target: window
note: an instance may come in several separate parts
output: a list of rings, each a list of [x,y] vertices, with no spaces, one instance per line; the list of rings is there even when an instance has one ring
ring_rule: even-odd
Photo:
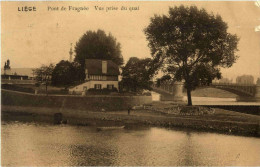
[[[102,88],[101,84],[96,84],[94,85],[95,89],[101,89]]]
[[[108,84],[107,87],[108,89],[112,90],[114,87],[114,85],[112,84]]]

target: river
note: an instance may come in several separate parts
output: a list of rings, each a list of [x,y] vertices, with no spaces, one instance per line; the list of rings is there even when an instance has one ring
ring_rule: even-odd
[[[239,102],[235,99],[237,98],[225,98],[207,97],[200,97],[192,96],[192,99],[193,105],[243,105],[253,105],[260,106],[260,102]],[[161,95],[155,92],[152,92],[152,101],[160,101],[160,97]],[[186,101],[187,103],[187,96],[183,96],[183,100],[184,102]]]
[[[212,133],[198,132],[183,130],[159,128],[146,128],[124,129],[97,131],[95,127],[74,126],[66,125],[56,125],[41,123],[29,123],[14,121],[2,122],[2,148],[1,161],[3,166],[83,166],[96,165],[145,166],[177,166],[175,165],[188,166],[199,165],[204,166],[208,165],[227,166],[260,165],[260,138],[235,136]]]

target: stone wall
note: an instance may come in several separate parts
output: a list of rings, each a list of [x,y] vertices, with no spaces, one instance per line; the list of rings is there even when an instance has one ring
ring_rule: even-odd
[[[85,110],[93,110],[98,111],[103,109],[108,110],[124,110],[131,106],[146,104],[152,102],[152,96],[117,96],[95,95],[89,96],[57,95],[48,95],[50,96],[42,95],[37,95],[6,90],[1,90],[1,99],[3,105],[24,106],[41,107],[46,107],[67,108]]]

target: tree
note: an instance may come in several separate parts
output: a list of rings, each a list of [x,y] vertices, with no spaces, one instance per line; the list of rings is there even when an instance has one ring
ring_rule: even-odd
[[[75,49],[76,56],[75,57],[75,61],[81,64],[82,70],[81,70],[84,74],[85,60],[86,59],[100,59],[111,60],[115,63],[120,66],[123,64],[123,58],[121,52],[121,46],[111,34],[107,35],[106,34],[105,32],[101,30],[97,30],[97,32],[93,31],[88,31],[84,34],[83,35],[76,44]],[[84,75],[81,76],[84,77]]]
[[[136,57],[131,57],[127,63],[122,69],[122,84],[124,88],[125,88],[129,91],[137,92],[142,90],[144,89],[151,90],[151,86],[153,82],[151,80],[155,72],[154,71],[152,63],[154,62],[149,58],[141,59],[140,59]]]
[[[149,42],[149,46],[153,57],[158,60],[164,72],[171,75],[175,80],[180,81],[184,80],[187,91],[188,105],[192,105],[191,95],[191,91],[195,89],[198,85],[210,84],[214,78],[221,78],[220,66],[226,68],[231,67],[238,57],[235,53],[238,51],[237,46],[239,41],[238,37],[227,32],[228,26],[219,15],[208,14],[204,9],[199,9],[195,6],[185,7],[183,5],[179,7],[169,8],[169,14],[160,16],[156,15],[151,18],[151,22],[148,27],[144,31]]]
[[[36,80],[38,83],[42,83],[45,84],[46,90],[46,95],[48,95],[48,93],[47,88],[50,83],[52,74],[54,67],[54,65],[52,64],[48,65],[43,65],[39,68],[34,69],[33,72],[35,76]]]
[[[62,60],[58,63],[57,63],[52,73],[51,81],[54,86],[63,86],[66,88],[74,83],[74,82],[79,80],[80,78],[80,64],[75,62],[71,63],[68,61]]]

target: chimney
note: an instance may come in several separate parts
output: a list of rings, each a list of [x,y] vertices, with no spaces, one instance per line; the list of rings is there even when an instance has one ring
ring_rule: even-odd
[[[102,61],[102,73],[105,74],[107,73],[107,61]]]

